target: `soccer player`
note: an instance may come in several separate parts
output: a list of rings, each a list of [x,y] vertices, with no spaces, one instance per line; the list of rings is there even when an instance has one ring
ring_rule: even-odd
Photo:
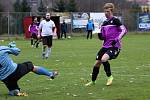
[[[87,34],[87,40],[89,37],[90,34],[90,39],[92,39],[92,33],[94,29],[94,24],[92,20],[90,18],[86,26]]]
[[[30,27],[28,29],[31,35],[31,47],[37,46],[35,47],[38,48],[39,41],[37,37],[38,33],[38,26],[39,24],[37,20],[37,17],[34,17],[33,20],[32,24],[28,26]]]
[[[20,92],[20,88],[18,84],[18,80],[31,71],[39,75],[43,75],[47,76],[52,79],[54,79],[58,74],[58,72],[56,71],[49,71],[47,70],[43,67],[32,65],[34,64],[30,61],[25,62],[23,63],[17,64],[14,62],[13,61],[9,56],[9,54],[15,55],[16,56],[20,53],[20,49],[18,48],[16,48],[16,46],[15,42],[11,42],[9,45],[9,47],[7,46],[0,46],[0,80],[5,84],[9,91],[9,95],[14,96],[27,96],[27,94],[22,92]]]
[[[52,45],[53,34],[56,33],[55,23],[50,19],[51,15],[50,17],[50,13],[46,13],[46,19],[42,20],[40,23],[38,33],[38,38],[42,37],[43,46],[42,51],[42,58],[45,59],[46,58],[47,59],[48,58],[50,53],[51,53],[51,49]],[[46,49],[47,47],[47,51]]]
[[[99,37],[102,41],[103,39],[103,45],[102,47],[97,54],[96,59],[96,61],[93,68],[92,77],[92,81],[86,84],[85,85],[85,86],[89,86],[95,84],[96,82],[97,77],[99,73],[100,65],[103,64],[105,72],[108,78],[106,85],[109,86],[112,84],[113,78],[110,67],[110,64],[108,60],[115,59],[119,54],[121,47],[121,40],[123,37],[127,32],[126,28],[124,26],[120,21],[119,19],[113,16],[114,6],[114,4],[112,3],[106,3],[104,6],[104,12],[107,19],[104,21],[101,27],[101,33],[98,34]]]

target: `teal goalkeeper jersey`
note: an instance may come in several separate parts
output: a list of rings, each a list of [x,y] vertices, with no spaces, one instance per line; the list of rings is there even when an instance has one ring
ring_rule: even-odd
[[[6,78],[11,74],[17,69],[17,64],[13,62],[13,61],[9,56],[9,54],[15,55],[16,56],[20,53],[20,49],[18,48],[10,48],[6,46],[0,46],[0,80],[4,80]]]

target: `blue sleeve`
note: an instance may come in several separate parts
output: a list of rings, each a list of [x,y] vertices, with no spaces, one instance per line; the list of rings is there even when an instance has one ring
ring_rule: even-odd
[[[6,53],[15,55],[16,57],[20,52],[21,50],[18,48],[10,48],[6,46],[1,46],[0,49],[0,51],[2,51]]]
[[[19,54],[21,50],[18,48],[10,48],[10,52],[8,53],[15,55],[15,56],[19,55]]]

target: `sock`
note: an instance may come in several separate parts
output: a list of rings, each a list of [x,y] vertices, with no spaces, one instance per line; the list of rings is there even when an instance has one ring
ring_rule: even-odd
[[[33,45],[33,38],[31,38],[31,45]]]
[[[38,40],[34,40],[34,46],[36,44]]]
[[[46,47],[44,45],[42,49],[42,54],[45,55],[45,53],[46,49],[45,51]]]
[[[101,67],[94,66],[93,69],[92,76],[92,80],[94,83],[99,73],[99,68]]]
[[[37,66],[35,71],[34,69],[34,71],[35,73],[39,75],[40,75],[53,76],[53,72],[47,70],[43,67]]]
[[[38,48],[39,43],[39,39],[36,43],[36,48]]]
[[[111,75],[111,71],[109,62],[107,61],[108,62],[103,62],[104,69],[106,73],[106,74],[109,78]]]
[[[49,55],[51,52],[51,48],[47,48],[47,51],[45,56],[48,57],[49,57]]]

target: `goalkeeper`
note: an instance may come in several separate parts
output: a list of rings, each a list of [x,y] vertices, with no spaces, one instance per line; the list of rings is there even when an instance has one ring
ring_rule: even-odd
[[[15,42],[10,42],[8,46],[0,46],[0,80],[5,84],[9,91],[9,95],[14,96],[27,96],[27,94],[22,92],[20,92],[20,88],[17,82],[18,82],[19,79],[31,71],[37,74],[42,75],[48,76],[49,78],[54,79],[58,74],[58,72],[56,71],[49,71],[42,67],[38,66],[35,66],[31,63],[33,62],[28,61],[23,63],[17,64],[14,62],[13,61],[9,56],[9,54],[15,55],[15,56],[19,55],[20,51],[20,49],[18,48],[16,48],[16,46]]]
[[[95,82],[99,73],[100,65],[103,64],[104,68],[106,74],[108,79],[107,78],[107,82],[106,85],[108,86],[112,84],[113,78],[112,73],[111,75],[110,62],[109,64],[108,60],[115,59],[119,54],[121,47],[121,40],[126,33],[127,33],[126,29],[122,23],[121,23],[119,19],[113,16],[114,6],[114,4],[112,3],[106,3],[104,6],[104,12],[107,19],[103,22],[101,29],[101,33],[98,34],[99,37],[102,41],[103,39],[103,45],[102,47],[97,54],[96,59],[96,61],[93,68],[92,77],[92,81],[84,85],[88,86],[94,84],[95,84]]]

